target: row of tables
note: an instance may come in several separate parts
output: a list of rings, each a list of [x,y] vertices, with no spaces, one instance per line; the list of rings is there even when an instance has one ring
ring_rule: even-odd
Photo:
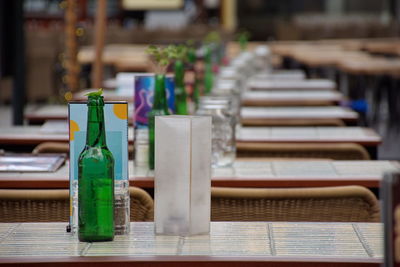
[[[291,119],[338,119],[354,123],[358,117],[357,113],[348,108],[336,106],[312,106],[310,107],[296,106],[294,107],[243,107],[241,111],[242,123],[247,124],[252,119],[256,118],[265,120],[284,119],[290,120]],[[68,116],[67,106],[44,106],[46,107],[41,107],[25,115],[25,117],[30,123],[37,124],[41,124],[48,120],[66,120]],[[304,101],[308,102],[306,95]],[[258,94],[251,96],[254,98]],[[261,99],[256,100],[258,101],[262,101],[262,97]],[[278,101],[282,101],[280,98]],[[267,102],[272,100],[268,100]]]
[[[248,143],[329,143],[333,144],[338,143],[354,143],[362,145],[369,151],[372,158],[377,159],[377,147],[382,141],[381,137],[372,129],[361,127],[242,127],[237,134],[237,146],[240,150],[241,144]],[[51,121],[44,125],[40,126],[29,126],[5,128],[0,133],[0,145],[4,146],[12,144],[14,146],[35,146],[41,143],[50,141],[55,142],[69,142],[68,127],[66,121]],[[130,127],[128,133],[128,142],[133,145],[134,139],[134,130]]]
[[[241,159],[237,159],[232,167],[214,169],[211,182],[212,186],[231,187],[257,187],[261,188],[270,187],[309,187],[330,186],[359,185],[371,188],[379,188],[384,173],[387,172],[400,170],[400,164],[396,161],[344,161],[322,160],[297,160],[283,159],[279,160]],[[22,173],[16,172],[0,173],[0,188],[5,188],[32,189],[36,188],[59,189],[69,189],[69,164],[67,163],[54,173]],[[128,167],[130,185],[145,188],[154,188],[154,173],[146,168],[135,166],[131,160]]]
[[[339,83],[340,91],[354,99],[364,98],[368,101],[374,111],[371,120],[377,120],[381,114],[380,111],[381,102],[387,102],[390,120],[393,124],[400,116],[400,112],[397,103],[400,96],[397,92],[397,83],[400,78],[399,39],[388,39],[386,40],[352,40],[309,42],[302,42],[276,43],[271,45],[271,49],[278,55],[282,57],[287,66],[300,66],[307,70],[311,75],[316,75],[321,74],[332,79],[336,79]]]
[[[81,243],[73,236],[64,232],[65,224],[0,224],[0,263],[37,264],[56,263],[61,266],[96,264],[100,266],[110,266],[135,264],[139,266],[188,266],[239,266],[243,264],[250,266],[291,266],[377,266],[383,262],[383,241],[382,223],[297,223],[259,222],[212,222],[210,234],[190,237],[166,236],[155,236],[153,223],[132,223],[130,236],[117,236],[115,241],[110,243]],[[326,80],[304,80],[304,76],[297,74],[298,78],[283,80],[262,76],[249,80],[249,90],[243,94],[243,104],[247,105],[241,111],[243,126],[237,136],[237,145],[245,143],[357,143],[369,148],[373,158],[377,158],[377,147],[382,141],[380,136],[370,128],[354,127],[251,127],[276,120],[280,121],[334,119],[344,121],[349,124],[356,124],[359,115],[350,109],[335,105],[344,100],[344,96],[335,90],[336,84]],[[241,187],[299,187],[353,185],[360,185],[378,189],[383,173],[400,169],[400,163],[393,161],[352,161],[314,160],[254,160],[238,159],[232,167],[213,169],[212,186]],[[25,116],[30,123],[41,123],[47,120],[54,120],[47,126],[31,126],[24,128],[9,128],[0,133],[0,144],[31,145],[44,141],[54,141],[69,142],[66,123],[67,111],[65,107],[44,107]],[[39,174],[25,173],[0,173],[0,188],[58,188],[67,189],[69,185],[68,163],[54,173]],[[130,185],[146,188],[154,188],[153,173],[129,162]],[[54,123],[59,124],[59,132],[47,131],[54,128]],[[133,143],[133,129],[128,138]],[[65,122],[55,122],[61,119]]]

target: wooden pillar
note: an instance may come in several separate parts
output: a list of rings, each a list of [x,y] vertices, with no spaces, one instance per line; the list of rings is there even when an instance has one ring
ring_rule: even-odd
[[[222,25],[224,29],[225,30],[231,32],[235,31],[237,26],[237,0],[222,0],[221,11]]]
[[[97,88],[102,87],[103,75],[103,64],[102,57],[104,45],[105,32],[106,28],[106,0],[98,0],[97,3],[96,17],[95,26],[95,57],[93,62],[93,66],[92,87]]]
[[[14,20],[11,24],[13,28],[14,36],[13,35],[15,47],[14,51],[14,65],[13,82],[12,103],[13,125],[23,125],[24,112],[24,108],[26,93],[26,86],[25,82],[26,78],[25,57],[25,46],[24,27],[23,4],[23,0],[16,0],[12,1],[14,5],[14,9],[9,12],[13,12],[13,16]]]
[[[66,27],[65,25],[66,43],[66,53],[65,57],[66,75],[66,81],[68,89],[72,92],[76,92],[79,87],[79,66],[77,60],[77,42],[76,31],[77,15],[77,11],[76,0],[67,0],[67,5],[65,15]]]

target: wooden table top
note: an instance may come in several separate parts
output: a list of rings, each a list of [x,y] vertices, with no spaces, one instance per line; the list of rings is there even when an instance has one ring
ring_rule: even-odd
[[[335,82],[325,79],[308,79],[306,80],[250,80],[247,85],[248,88],[252,90],[335,90],[336,86]]]
[[[367,51],[371,53],[375,53],[393,55],[400,55],[400,42],[397,38],[397,40],[376,41],[371,41],[366,43],[363,48]]]
[[[139,62],[141,62],[143,58],[148,59],[147,55],[145,51],[148,45],[134,44],[109,44],[104,47],[102,59],[105,64],[115,64],[115,62],[122,58],[128,58],[137,57]],[[94,46],[84,46],[79,49],[77,57],[80,64],[89,64],[93,62],[95,55]]]
[[[102,262],[110,266],[120,266],[125,263],[143,263],[166,266],[187,266],[191,264],[198,266],[233,266],[238,266],[237,262],[250,266],[259,266],[270,263],[274,266],[296,266],[296,262],[304,266],[379,266],[383,261],[383,236],[382,223],[342,223],[290,222],[210,222],[210,234],[187,237],[154,235],[154,222],[132,222],[130,234],[122,236],[116,236],[113,242],[84,243],[78,241],[76,236],[65,232],[66,223],[0,223],[0,262],[24,264],[35,263],[55,263],[59,266],[69,266],[80,263],[89,265]]]
[[[311,90],[297,91],[293,91],[290,90],[286,91],[245,91],[242,95],[242,104],[245,106],[275,106],[279,105],[284,106],[292,106],[327,105],[331,105],[336,103],[344,99],[343,94],[337,91],[330,90],[322,91]]]
[[[371,58],[366,58],[354,60],[350,58],[344,58],[337,64],[337,68],[344,72],[352,74],[365,75],[393,75],[395,76],[400,74],[400,60],[391,58],[391,59],[383,57],[369,57]]]
[[[278,143],[356,143],[364,145],[378,146],[382,141],[381,136],[372,129],[361,127],[242,127],[236,138],[237,142],[250,142],[261,143],[265,142]]]
[[[243,107],[241,110],[241,118],[243,122],[249,119],[278,119],[282,120],[289,119],[293,120],[298,119],[340,119],[350,121],[354,121],[358,119],[358,114],[350,109],[348,108],[335,106],[321,107],[315,107],[309,106],[311,107]]]
[[[355,60],[359,58],[369,57],[369,53],[358,51],[351,51],[343,50],[340,46],[336,49],[331,49],[327,50],[322,47],[314,45],[307,48],[299,49],[292,52],[292,58],[301,63],[306,65],[310,67],[319,67],[336,66],[342,59],[347,58]]]
[[[212,186],[233,187],[305,187],[328,186],[355,185],[360,185],[372,188],[378,188],[384,172],[400,170],[400,164],[395,161],[343,161],[321,160],[273,160],[269,161],[265,160],[243,160],[237,159],[232,167],[221,168],[213,169]],[[4,172],[0,173],[0,188],[69,188],[69,165],[67,163],[54,173],[14,172]],[[130,179],[130,185],[145,188],[154,188],[154,173],[146,168],[140,167],[135,167],[131,160],[128,167]]]

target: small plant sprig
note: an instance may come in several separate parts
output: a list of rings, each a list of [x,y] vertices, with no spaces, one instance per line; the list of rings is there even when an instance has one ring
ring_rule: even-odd
[[[180,44],[181,45],[173,46],[173,47],[170,52],[170,56],[172,59],[179,60],[183,62],[186,61],[187,58],[188,48],[186,45]]]
[[[173,55],[175,50],[175,46],[171,45],[168,46],[163,48],[152,45],[150,45],[146,50],[146,51],[151,57],[152,61],[154,64],[156,68],[156,70],[155,70],[157,74],[165,74],[168,66]]]
[[[244,31],[239,32],[237,36],[237,40],[239,43],[241,50],[243,51],[247,49],[248,41],[251,35],[249,32],[244,30]]]
[[[190,39],[186,42],[187,51],[186,55],[187,57],[187,61],[193,64],[196,60],[196,51],[195,44],[194,40]]]
[[[99,90],[93,92],[89,92],[84,95],[89,97],[93,96],[101,96],[103,93],[103,89],[101,88],[99,88]]]

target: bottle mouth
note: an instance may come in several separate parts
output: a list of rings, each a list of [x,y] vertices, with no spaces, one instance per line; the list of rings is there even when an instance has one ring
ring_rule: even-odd
[[[88,96],[88,98],[87,105],[90,106],[104,106],[104,98],[103,96],[99,96],[95,95],[97,96]]]

